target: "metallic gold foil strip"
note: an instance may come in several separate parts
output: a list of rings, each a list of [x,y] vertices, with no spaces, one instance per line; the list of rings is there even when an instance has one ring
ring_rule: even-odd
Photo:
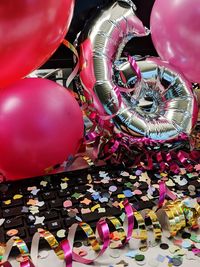
[[[162,231],[161,226],[158,220],[158,218],[156,214],[153,210],[146,210],[145,213],[145,217],[147,218],[149,217],[151,221],[153,229],[155,240],[155,241],[159,241],[161,239],[162,235]]]
[[[141,241],[146,241],[148,237],[146,226],[144,220],[142,216],[139,212],[134,212],[134,215],[138,224],[138,228],[140,231],[139,236],[134,230],[133,233],[133,237],[137,239],[141,239]]]
[[[0,264],[2,261],[3,257],[5,253],[5,249],[6,245],[2,243],[0,243]]]
[[[165,225],[166,223],[166,221],[163,221],[163,219],[164,214],[165,214],[168,220],[168,229],[167,229],[172,237],[177,235],[178,230],[176,224],[175,216],[174,215],[173,211],[166,207],[164,207],[162,208],[157,211],[157,215],[159,219],[160,223],[162,220],[161,226],[164,227],[163,222],[164,222]]]
[[[49,231],[42,229],[38,229],[38,233],[40,234],[40,238],[44,238],[48,243],[50,246],[54,251],[58,257],[59,259],[64,260],[64,253],[59,243],[56,239],[53,234],[52,235]]]
[[[183,209],[182,210],[182,205],[181,200],[176,200],[175,203],[175,207],[179,214],[180,222],[180,229],[184,228],[185,226],[186,228],[186,221]]]
[[[196,210],[196,209],[188,207],[183,204],[182,206],[186,220],[187,225],[191,227],[196,227],[198,225],[198,221],[199,215]]]
[[[94,251],[98,252],[100,249],[100,245],[96,238],[95,234],[90,226],[91,225],[89,225],[86,223],[82,222],[78,224],[85,233],[87,235],[88,239],[88,240]]]
[[[115,217],[108,217],[107,219],[112,223],[116,230],[119,234],[120,241],[123,243],[124,239],[125,241],[126,235],[126,234],[120,221]]]
[[[176,223],[177,233],[180,229],[181,231],[182,226],[181,219],[179,212],[177,208],[177,206],[175,202],[170,202],[172,201],[168,202],[166,205],[166,209],[167,208],[173,213],[175,222]]]

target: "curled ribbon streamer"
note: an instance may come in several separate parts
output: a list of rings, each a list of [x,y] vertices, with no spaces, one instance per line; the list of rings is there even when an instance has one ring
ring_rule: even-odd
[[[55,237],[49,231],[42,229],[38,229],[38,233],[34,234],[31,250],[31,254],[32,262],[30,259],[28,249],[24,241],[17,237],[12,237],[7,243],[5,252],[0,263],[0,266],[11,267],[10,263],[7,261],[11,250],[15,244],[18,248],[24,260],[20,266],[23,267],[33,267],[33,263],[37,266],[37,258],[40,238],[44,238],[57,255],[59,259],[65,259],[66,263],[66,267],[72,267],[72,259],[78,262],[86,264],[91,264],[106,251],[110,244],[110,231],[106,219],[111,220],[116,229],[121,229],[122,226],[117,218],[113,217],[102,219],[97,223],[96,231],[96,235],[89,225],[85,223],[74,224],[69,228],[68,239],[63,241],[59,244]],[[182,200],[178,199],[167,202],[165,206],[159,209],[156,214],[153,210],[147,211],[145,217],[150,217],[154,232],[155,240],[160,240],[161,236],[161,230],[159,218],[159,212],[163,219],[163,214],[167,214],[170,236],[175,236],[177,232],[187,225],[194,226],[200,215],[199,213],[200,207],[197,201],[195,202],[187,198]],[[135,210],[126,199],[121,206],[125,209],[126,219],[123,224],[124,232],[121,237],[122,244],[120,247],[124,246],[129,241],[132,236],[141,239],[143,246],[140,248],[147,248],[146,243],[148,236],[145,222],[141,213]],[[87,259],[83,258],[72,250],[77,227],[80,227],[85,233],[93,249],[97,254],[94,259]],[[140,233],[136,237],[133,233],[134,225],[134,217],[136,219]],[[101,248],[98,240],[98,236],[101,240],[103,244]],[[186,213],[190,212],[190,218]]]
[[[138,229],[135,230],[139,230],[139,233],[137,232],[134,233],[134,231],[132,236],[137,239],[139,239],[144,242],[147,241],[148,238],[147,231],[144,219],[141,214],[140,212],[135,211],[134,214],[134,218],[135,216],[138,225]]]
[[[45,239],[50,246],[54,251],[57,256],[60,260],[63,260],[65,257],[64,253],[59,243],[56,239],[53,234],[52,235],[49,231],[42,229],[38,229],[38,232],[34,234],[32,241],[31,252],[31,257],[35,266],[37,266],[38,253],[39,243],[39,242],[41,238]]]
[[[66,82],[66,86],[69,87],[69,86],[74,79],[77,74],[79,70],[80,65],[79,62],[79,55],[75,47],[68,41],[64,39],[63,42],[64,45],[73,52],[77,59],[77,61],[76,65],[74,69],[68,78]]]
[[[162,231],[161,226],[158,220],[158,218],[156,214],[153,210],[144,210],[143,215],[145,219],[148,218],[150,218],[151,222],[151,225],[153,229],[154,237],[156,242],[161,240],[162,236]]]
[[[74,240],[76,231],[79,225],[79,227],[81,227],[86,234],[88,238],[89,242],[92,238],[92,241],[91,242],[95,251],[99,250],[98,254],[97,255],[94,259],[90,259],[82,258],[81,256],[74,252],[72,252],[72,256],[75,261],[85,264],[90,264],[92,263],[100,256],[106,251],[109,246],[110,242],[110,237],[109,239],[110,232],[107,224],[106,221],[101,219],[97,224],[96,232],[96,236],[99,236],[102,241],[103,244],[101,249],[100,250],[100,246],[97,240],[97,238],[95,238],[93,231],[90,226],[86,224],[83,226],[80,224],[73,224],[69,229],[68,238],[70,246],[73,247]],[[69,251],[65,251],[65,253],[69,253]]]
[[[159,186],[159,195],[158,208],[162,207],[163,204],[166,198],[167,195],[170,199],[171,199],[175,201],[177,197],[173,192],[169,190],[164,181],[160,181]]]
[[[63,240],[61,243],[61,247],[64,252],[65,261],[66,263],[66,267],[72,267],[72,260],[73,262],[72,255],[72,249],[70,245],[68,240]]]
[[[33,264],[31,263],[30,256],[28,248],[26,244],[23,240],[18,237],[11,237],[6,244],[6,249],[2,259],[2,261],[0,265],[1,267],[1,264],[6,267],[8,267],[12,265],[8,262],[8,258],[13,247],[13,246],[17,246],[23,259],[23,261],[19,263],[21,267],[33,267]]]

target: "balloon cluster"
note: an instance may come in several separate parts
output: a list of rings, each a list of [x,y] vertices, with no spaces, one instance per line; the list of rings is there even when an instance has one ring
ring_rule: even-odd
[[[0,172],[7,179],[16,179],[41,175],[53,170],[65,161],[69,160],[77,151],[81,141],[83,133],[83,125],[82,114],[77,103],[70,93],[56,83],[43,79],[36,78],[34,79],[29,78],[21,79],[37,68],[45,62],[59,46],[63,40],[68,30],[72,17],[75,0],[50,0],[46,1],[36,0],[32,1],[26,0],[17,1],[9,0],[2,0],[0,4],[0,37],[1,41],[0,48],[0,62],[1,66],[0,79],[0,147],[1,151],[0,162]]]
[[[172,66],[168,63],[156,58],[148,58],[137,63],[135,59],[130,56],[122,59],[122,53],[125,46],[130,39],[142,36],[146,36],[149,32],[135,14],[135,7],[131,0],[120,0],[113,3],[106,7],[97,14],[93,20],[88,22],[76,41],[76,43],[80,50],[80,72],[76,82],[77,86],[77,90],[81,100],[85,100],[84,106],[89,117],[93,123],[93,125],[86,136],[89,142],[94,141],[98,152],[100,158],[108,159],[113,158],[114,154],[117,162],[125,161],[126,164],[138,155],[147,154],[151,151],[157,150],[161,152],[176,148],[178,143],[184,144],[183,140],[190,135],[191,131],[195,125],[197,120],[198,107],[196,98],[193,92],[191,83],[184,75],[180,73],[179,68]]]

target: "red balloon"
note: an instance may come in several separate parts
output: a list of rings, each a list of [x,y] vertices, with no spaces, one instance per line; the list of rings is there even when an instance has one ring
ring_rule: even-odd
[[[36,78],[26,79],[18,81],[5,89],[0,90],[0,146],[1,150],[0,157],[0,171],[7,179],[12,180],[23,178],[36,176],[45,174],[46,170],[58,164],[61,164],[76,153],[83,138],[83,120],[82,113],[78,104],[70,92],[58,84],[48,80]]]
[[[4,87],[25,76],[45,62],[54,52],[58,47],[64,38],[66,34],[70,24],[73,12],[75,0],[32,0],[34,1],[26,0],[0,0],[0,70],[0,88]]]

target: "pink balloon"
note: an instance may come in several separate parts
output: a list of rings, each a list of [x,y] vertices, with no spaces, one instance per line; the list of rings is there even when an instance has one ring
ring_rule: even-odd
[[[69,91],[54,82],[48,80],[36,78],[31,78],[18,81],[5,89],[0,90],[0,146],[1,150],[0,157],[0,171],[7,179],[12,180],[23,178],[36,176],[45,174],[47,169],[56,165],[61,164],[71,156],[75,155],[83,138],[83,120],[82,113],[76,101]]]
[[[63,40],[69,28],[73,13],[75,0],[0,0],[0,70],[0,88],[2,88],[25,76],[45,62],[56,50]]]
[[[158,53],[162,59],[166,60],[183,72],[186,77],[192,82],[200,82],[200,0],[156,0],[152,10],[150,23],[151,27],[152,39],[155,47]]]

